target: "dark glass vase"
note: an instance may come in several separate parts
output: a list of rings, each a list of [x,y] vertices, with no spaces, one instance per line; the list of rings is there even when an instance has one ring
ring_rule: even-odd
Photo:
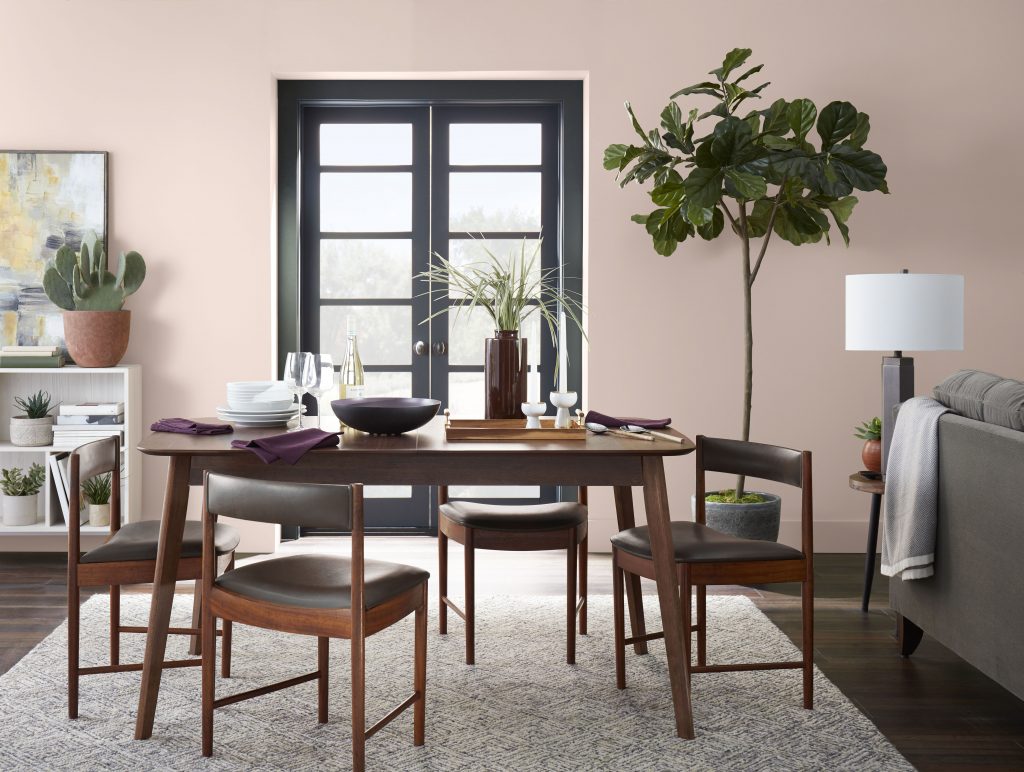
[[[519,338],[518,331],[495,331],[494,337],[485,340],[485,419],[525,418],[520,405],[526,400],[527,390],[527,340]]]

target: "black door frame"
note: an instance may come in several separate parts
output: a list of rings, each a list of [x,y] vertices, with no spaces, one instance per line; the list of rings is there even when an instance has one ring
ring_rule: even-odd
[[[561,254],[561,278],[564,288],[582,295],[583,273],[582,247],[583,233],[583,84],[581,80],[473,81],[453,80],[431,81],[346,81],[278,80],[278,185],[277,368],[281,370],[286,352],[301,349],[299,341],[310,340],[300,327],[301,312],[312,299],[305,290],[309,278],[302,276],[300,254],[304,235],[300,229],[301,172],[306,110],[348,106],[396,108],[403,105],[471,108],[491,104],[554,105],[560,122],[558,198],[561,204],[556,239],[546,232],[543,253]],[[579,394],[582,402],[582,335],[569,333],[567,337],[567,386]],[[432,495],[428,527],[401,531],[436,534],[436,506]],[[567,499],[575,496],[574,488],[560,489],[558,498]],[[294,538],[299,534],[282,531],[283,538]]]

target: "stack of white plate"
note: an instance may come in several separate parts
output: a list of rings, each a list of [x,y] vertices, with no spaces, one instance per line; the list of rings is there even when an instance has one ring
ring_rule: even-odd
[[[242,381],[227,383],[227,406],[217,407],[217,415],[220,419],[237,425],[270,427],[286,425],[301,414],[300,405],[293,401],[292,393],[288,390],[283,381]]]

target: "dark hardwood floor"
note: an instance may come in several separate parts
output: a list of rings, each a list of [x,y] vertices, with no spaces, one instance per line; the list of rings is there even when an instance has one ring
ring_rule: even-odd
[[[894,621],[887,607],[887,580],[876,576],[870,613],[861,614],[860,601],[863,557],[856,555],[816,555],[816,664],[916,767],[923,770],[1024,769],[1024,703],[926,636],[915,655],[907,660],[898,656],[893,636]],[[65,619],[64,559],[62,555],[25,555],[0,552],[0,674],[6,671]],[[564,552],[560,553],[492,553],[494,561],[478,560],[478,592],[564,593]],[[745,594],[798,644],[800,631],[798,586],[778,585],[768,588],[721,588],[721,592]],[[368,538],[367,552],[375,557],[431,566],[435,552],[434,541],[427,538]],[[610,558],[606,555],[590,555],[591,593],[610,594]],[[461,591],[461,571],[451,572],[452,594]],[[311,548],[337,548],[338,541],[316,543],[310,539]],[[645,582],[645,594],[654,592],[653,584]],[[511,559],[520,570],[507,571]]]

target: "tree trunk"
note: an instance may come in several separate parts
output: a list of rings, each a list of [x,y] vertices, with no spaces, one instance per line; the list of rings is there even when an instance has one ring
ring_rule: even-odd
[[[752,368],[753,337],[752,330],[752,300],[750,243],[747,229],[746,204],[741,202],[739,209],[739,215],[741,227],[742,259],[742,274],[744,297],[745,363],[744,380],[744,396],[742,434],[742,441],[749,441],[752,400],[753,373]],[[736,480],[735,492],[737,501],[744,495],[745,477],[739,474]]]

